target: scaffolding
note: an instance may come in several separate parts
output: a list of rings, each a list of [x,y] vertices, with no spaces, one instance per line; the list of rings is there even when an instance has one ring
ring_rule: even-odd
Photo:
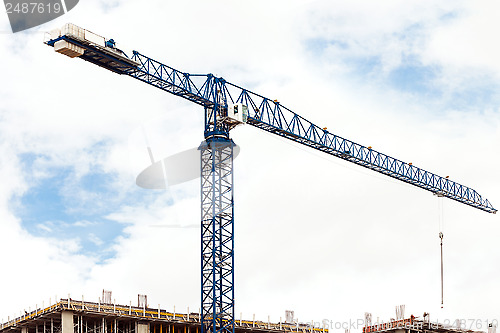
[[[144,302],[142,307],[112,303],[91,302],[75,300],[68,298],[44,308],[38,308],[14,319],[9,318],[7,322],[0,324],[0,333],[132,333],[201,333],[201,315],[195,312],[181,313],[171,312],[158,308],[149,308]],[[234,320],[235,333],[241,333],[253,331],[257,332],[304,333],[328,333],[328,327],[315,327],[314,323],[291,323],[281,322],[275,323],[252,320],[241,320]]]

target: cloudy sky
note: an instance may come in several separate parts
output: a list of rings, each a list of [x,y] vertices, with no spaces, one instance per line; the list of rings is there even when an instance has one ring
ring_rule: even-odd
[[[199,182],[193,181],[162,191],[146,191],[135,186],[135,176],[149,165],[148,144],[157,159],[197,146],[203,139],[203,109],[135,80],[59,54],[43,44],[44,32],[71,22],[116,41],[127,54],[135,50],[187,73],[212,73],[275,100],[329,131],[473,188],[500,208],[500,48],[498,40],[500,5],[497,1],[424,1],[420,0],[288,1],[182,1],[83,0],[66,15],[28,31],[12,34],[6,13],[0,14],[0,172],[3,181],[0,190],[0,320],[60,296],[97,301],[103,289],[111,290],[118,303],[135,302],[138,293],[148,295],[149,305],[197,311],[200,301]],[[406,304],[406,316],[430,312],[432,321],[467,320],[467,328],[484,329],[484,321],[500,320],[500,225],[499,217],[449,200],[441,201],[430,193],[273,136],[250,126],[240,126],[230,133],[242,150],[235,163],[236,317],[278,320],[290,308],[301,322],[326,320],[342,323],[363,318],[366,311],[385,321],[395,316],[394,305]],[[440,307],[439,215],[443,216],[445,283],[445,308]]]

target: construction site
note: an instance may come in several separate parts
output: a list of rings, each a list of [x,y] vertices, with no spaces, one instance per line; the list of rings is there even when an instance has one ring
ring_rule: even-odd
[[[23,333],[201,333],[201,315],[195,312],[183,313],[170,312],[164,309],[148,307],[145,302],[138,300],[138,306],[116,304],[109,302],[91,302],[66,298],[59,301],[47,307],[25,312],[22,316],[7,321],[0,326],[0,332]],[[327,327],[314,327],[314,323],[305,324],[301,323],[285,322],[276,323],[251,320],[243,320],[241,318],[234,321],[234,329],[235,333],[254,332],[288,332],[311,333],[324,333],[329,331]],[[290,321],[294,321],[293,316]]]
[[[417,318],[411,315],[410,318],[397,320],[391,319],[389,322],[372,325],[369,322],[362,330],[363,333],[392,332],[390,333],[415,333],[419,332],[452,333],[466,333],[479,332],[473,330],[462,328],[458,322],[456,326],[442,324],[431,321],[428,313],[424,313],[423,318]],[[496,325],[490,324],[486,333],[496,333]]]
[[[193,74],[182,72],[135,51],[128,55],[116,46],[115,41],[72,24],[66,24],[60,29],[52,30],[44,42],[57,53],[73,58],[78,58],[103,69],[128,77],[182,98],[203,110],[205,119],[204,140],[195,152],[200,155],[201,203],[201,299],[199,311],[182,313],[148,305],[146,297],[139,295],[137,304],[117,304],[106,291],[96,303],[82,299],[62,298],[23,313],[0,324],[0,333],[225,333],[266,332],[326,333],[334,329],[327,323],[302,323],[287,314],[283,320],[276,322],[235,318],[234,279],[234,239],[233,160],[239,150],[228,134],[235,126],[250,125],[259,130],[328,155],[429,192],[440,198],[445,198],[494,215],[497,211],[487,199],[471,188],[413,165],[377,151],[370,146],[364,146],[331,133],[327,127],[316,125],[285,107],[275,99],[267,98],[211,74]],[[431,322],[428,317],[418,318],[412,316],[375,324],[365,318],[361,333],[471,333],[476,331]],[[164,160],[155,161],[150,151],[151,163],[136,180],[137,185],[146,189],[164,189],[168,182]],[[441,304],[443,304],[443,234],[440,229],[441,271]],[[496,333],[494,324],[489,326],[487,333]]]
[[[91,302],[69,298],[60,300],[50,306],[28,311],[16,318],[10,319],[6,322],[0,324],[0,333],[198,333],[202,332],[202,320],[199,312],[180,313],[172,312],[159,308],[154,308],[147,306],[147,298],[142,295],[138,295],[138,306],[116,304],[103,298],[103,302]],[[362,333],[496,333],[496,325],[489,324],[487,331],[477,331],[462,328],[458,325],[454,326],[431,322],[426,312],[421,320],[412,315],[408,318],[372,324],[371,319],[371,314],[366,313]],[[293,311],[287,311],[285,320],[277,323],[259,321],[254,319],[250,320],[234,319],[234,333],[252,332],[259,333],[327,333],[334,328],[325,321],[321,323],[299,323],[293,316]],[[345,333],[350,333],[350,329],[345,329]],[[404,310],[400,316],[404,316]]]

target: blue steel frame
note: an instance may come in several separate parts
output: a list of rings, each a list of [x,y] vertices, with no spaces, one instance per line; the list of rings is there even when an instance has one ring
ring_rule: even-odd
[[[225,97],[221,92],[224,86],[224,81],[214,77],[210,92],[215,103],[209,107],[205,107],[205,128],[204,135],[206,140],[200,145],[201,161],[201,253],[201,314],[202,318],[201,333],[234,333],[234,241],[233,236],[234,226],[233,173],[233,142],[229,138],[229,126],[223,121],[225,109],[220,106],[226,105]]]
[[[201,333],[234,333],[234,211],[233,188],[233,141],[226,138],[212,138],[200,144],[201,158],[201,252],[202,257],[201,264],[201,282],[202,318]]]
[[[211,108],[215,107],[222,108],[227,107],[227,103],[241,102],[247,105],[249,109],[248,123],[261,129],[345,160],[359,165],[437,194],[490,213],[498,212],[490,202],[473,189],[415,166],[346,139],[321,128],[277,102],[209,74],[195,74],[183,73],[134,51],[132,59],[139,64],[137,71],[129,75],[151,85],[178,96],[182,97],[202,106]],[[225,105],[218,103],[217,98]]]
[[[131,59],[115,55],[110,51],[68,36],[63,36],[45,43],[52,47],[57,40],[63,39],[85,48],[85,53],[80,58],[119,74],[125,74],[170,93],[184,98],[203,107],[205,111],[205,141],[200,147],[201,156],[202,266],[202,332],[224,333],[234,333],[234,242],[233,233],[234,211],[233,190],[233,144],[229,137],[229,128],[223,120],[228,104],[240,102],[246,104],[249,109],[248,123],[258,128],[386,175],[437,194],[490,213],[497,213],[489,201],[470,188],[336,135],[314,124],[278,103],[210,74],[191,74],[182,72],[134,51]]]

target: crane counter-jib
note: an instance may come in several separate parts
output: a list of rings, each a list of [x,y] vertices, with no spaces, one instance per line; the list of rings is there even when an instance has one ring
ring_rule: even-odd
[[[56,52],[66,55],[72,58],[78,57],[110,70],[119,74],[129,74],[137,70],[139,64],[127,56],[123,51],[116,47],[115,43],[105,39],[105,38],[87,30],[69,23],[64,25],[62,29],[54,29],[49,33],[50,37],[44,42],[48,45],[53,47]]]

